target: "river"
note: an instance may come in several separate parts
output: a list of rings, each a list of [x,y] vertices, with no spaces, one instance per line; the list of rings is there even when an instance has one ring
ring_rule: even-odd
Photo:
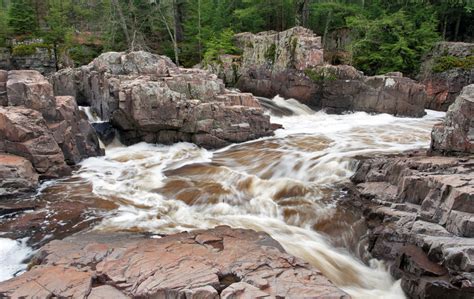
[[[264,103],[269,110],[273,123],[281,124],[283,128],[276,131],[275,136],[235,145],[213,151],[206,150],[189,143],[180,143],[169,146],[141,143],[127,147],[115,143],[106,148],[106,157],[85,159],[72,177],[66,180],[46,183],[40,193],[53,193],[56,185],[71,186],[67,191],[79,196],[94,196],[113,203],[114,207],[103,213],[95,229],[112,231],[123,230],[161,234],[201,228],[211,228],[217,225],[227,225],[267,232],[290,253],[303,259],[317,267],[335,284],[356,298],[405,298],[399,282],[393,280],[383,264],[366,256],[363,239],[366,228],[360,214],[338,206],[338,199],[345,194],[339,186],[349,180],[357,164],[355,157],[399,152],[428,147],[432,125],[443,117],[444,113],[429,111],[424,118],[402,118],[384,114],[373,115],[362,112],[339,115],[330,115],[323,112],[315,112],[294,100],[287,100],[278,97]],[[90,188],[76,188],[78,182],[86,182]],[[24,250],[23,243],[17,243],[24,256],[31,251]],[[0,263],[5,255],[0,250]],[[23,269],[15,262],[14,269]]]

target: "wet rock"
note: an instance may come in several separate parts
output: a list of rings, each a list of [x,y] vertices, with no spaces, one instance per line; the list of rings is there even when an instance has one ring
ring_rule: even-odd
[[[8,101],[6,88],[7,76],[7,71],[1,70],[0,71],[0,106],[4,106],[8,105]]]
[[[109,122],[102,122],[100,123],[93,123],[92,125],[101,141],[105,144],[103,145],[108,145],[113,142],[113,141],[115,137],[115,129],[111,123]]]
[[[9,107],[0,107],[0,151],[23,157],[29,160],[41,178],[56,178],[70,173],[70,168],[65,164],[64,155],[47,126],[46,122],[39,112],[28,108],[7,106]]]
[[[205,71],[196,69],[184,69],[176,67],[169,58],[145,52],[124,53],[110,52],[101,55],[88,65],[80,68],[60,71],[52,78],[56,94],[65,95],[75,95],[81,98],[86,98],[93,110],[103,119],[111,122],[119,131],[121,141],[127,145],[142,141],[153,143],[172,143],[182,141],[192,142],[208,148],[222,147],[230,143],[245,141],[273,134],[268,115],[263,115],[263,110],[257,100],[250,94],[232,92],[225,89],[223,82]]]
[[[41,284],[58,296],[63,296],[85,292],[87,299],[98,293],[117,296],[143,297],[190,298],[216,298],[220,296],[226,298],[248,298],[257,296],[284,297],[303,297],[350,298],[347,294],[338,289],[317,270],[308,264],[282,251],[279,246],[275,247],[269,242],[259,243],[263,239],[268,239],[268,235],[249,230],[235,229],[228,227],[218,227],[214,229],[188,232],[168,236],[158,239],[149,239],[136,234],[122,233],[107,234],[98,232],[83,233],[62,240],[49,243],[40,250],[35,260],[38,265],[28,272],[16,278],[0,283],[0,294],[8,296],[24,295],[28,298],[33,296],[36,287],[29,288],[30,279],[41,279]],[[68,285],[67,292],[61,287]]]
[[[445,120],[441,123],[435,125],[430,136],[432,137],[431,150],[449,154],[458,153],[474,153],[474,83],[463,88],[461,94],[457,97],[455,102],[449,107]]]
[[[449,56],[455,59],[462,59],[473,55],[474,47],[474,43],[452,42],[440,42],[434,46],[430,53],[427,54],[421,67],[420,78],[421,82],[426,85],[427,99],[425,106],[428,109],[447,111],[449,107],[460,93],[464,86],[474,83],[474,69],[465,69],[459,67],[445,70],[438,73],[432,68],[441,57]]]
[[[0,154],[0,197],[1,197],[34,190],[38,184],[38,175],[29,161],[22,157],[5,154]],[[0,212],[1,215],[5,212]]]
[[[361,161],[352,179],[357,187],[357,192],[350,203],[363,209],[370,229],[369,236],[369,250],[374,257],[388,261],[391,265],[391,271],[394,276],[402,279],[402,287],[413,298],[435,297],[470,298],[474,295],[474,278],[470,274],[474,268],[474,161],[473,157],[463,157],[427,156],[423,153],[415,153],[399,156],[374,158]]]
[[[324,109],[330,113],[341,113],[345,111],[361,111],[390,114],[404,116],[420,117],[425,114],[424,109],[426,98],[424,86],[408,78],[404,78],[400,72],[394,72],[381,76],[367,77],[353,67],[346,65],[333,66],[324,64],[320,37],[316,36],[311,30],[300,27],[295,27],[282,32],[267,31],[256,34],[248,33],[242,33],[235,35],[235,45],[242,50],[242,55],[225,55],[219,58],[217,62],[209,63],[203,67],[216,74],[228,84],[259,96],[270,97],[277,95],[287,98],[293,98],[315,109]]]

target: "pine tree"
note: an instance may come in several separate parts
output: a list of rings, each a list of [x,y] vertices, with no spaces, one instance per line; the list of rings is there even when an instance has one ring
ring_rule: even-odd
[[[33,4],[31,0],[12,0],[9,11],[8,16],[8,23],[10,27],[14,34],[18,35],[29,34],[33,33],[37,31],[38,27],[37,21],[35,15],[35,10]]]

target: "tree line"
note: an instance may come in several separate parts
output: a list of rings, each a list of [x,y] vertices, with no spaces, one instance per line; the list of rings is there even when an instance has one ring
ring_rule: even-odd
[[[77,64],[86,63],[101,51],[145,50],[170,56],[178,65],[191,66],[204,60],[212,60],[221,53],[234,53],[238,50],[232,45],[232,35],[237,32],[274,30],[281,31],[297,25],[309,28],[322,37],[323,43],[329,43],[332,33],[342,30],[350,31],[350,42],[344,48],[350,55],[349,63],[369,74],[398,70],[410,75],[416,74],[423,54],[430,49],[433,43],[440,40],[455,41],[472,41],[474,37],[474,0],[0,0],[0,45],[14,47],[10,41],[40,38],[57,53],[68,53]],[[17,53],[28,52],[28,48],[17,49]]]

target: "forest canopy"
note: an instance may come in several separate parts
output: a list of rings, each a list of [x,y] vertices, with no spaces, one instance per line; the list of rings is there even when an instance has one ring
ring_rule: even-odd
[[[374,74],[400,70],[409,76],[417,73],[422,57],[436,41],[472,41],[474,37],[474,0],[277,0],[0,0],[0,46],[15,47],[12,41],[39,38],[49,47],[58,52],[67,53],[78,64],[85,64],[102,51],[145,50],[169,56],[177,63],[184,66],[192,66],[204,60],[212,60],[222,53],[235,53],[237,49],[232,45],[232,34],[245,31],[256,32],[267,30],[281,31],[297,25],[307,27],[322,37],[323,44],[329,44],[335,32],[344,31],[350,34],[349,42],[343,46],[349,57],[345,63],[349,63],[368,74]]]

